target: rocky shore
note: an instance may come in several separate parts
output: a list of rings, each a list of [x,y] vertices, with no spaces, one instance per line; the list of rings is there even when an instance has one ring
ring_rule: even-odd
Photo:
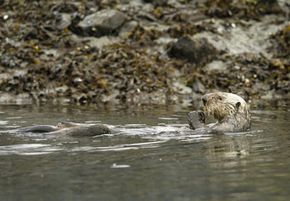
[[[290,25],[289,20],[290,2],[281,0],[245,0],[241,1],[229,0],[130,0],[86,0],[82,1],[62,0],[43,1],[35,0],[0,0],[0,103],[36,102],[83,103],[165,104],[170,103],[190,105],[202,94],[217,90],[236,93],[253,102],[276,102],[280,105],[289,106],[290,92]]]

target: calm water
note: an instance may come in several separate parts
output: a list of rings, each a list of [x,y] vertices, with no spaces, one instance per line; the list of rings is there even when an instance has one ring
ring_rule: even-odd
[[[52,201],[129,200],[176,200],[180,201],[203,200],[264,200],[289,200],[290,194],[290,143],[289,126],[290,111],[260,111],[256,110],[252,111],[253,127],[252,132],[236,134],[212,135],[199,135],[186,132],[181,133],[171,132],[172,128],[183,130],[187,109],[176,107],[165,108],[105,109],[71,106],[67,107],[47,106],[40,107],[34,106],[13,106],[5,105],[0,107],[0,129],[2,130],[35,124],[55,124],[60,121],[67,120],[79,122],[100,122],[112,125],[121,125],[129,130],[134,130],[126,135],[109,135],[90,138],[83,138],[59,137],[47,135],[30,135],[0,134],[0,201],[7,201]]]

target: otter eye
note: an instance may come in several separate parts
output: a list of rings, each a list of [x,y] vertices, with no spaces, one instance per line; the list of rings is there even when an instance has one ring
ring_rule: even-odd
[[[220,96],[219,95],[217,99],[221,101],[222,100],[224,99]]]
[[[236,103],[236,107],[238,110],[241,105],[241,103],[239,102]]]
[[[206,98],[202,98],[202,101],[204,105],[205,105],[207,101]]]

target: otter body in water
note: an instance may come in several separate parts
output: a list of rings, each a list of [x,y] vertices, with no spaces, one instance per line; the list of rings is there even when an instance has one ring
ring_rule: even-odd
[[[195,111],[189,112],[187,117],[189,124],[192,129],[203,128],[207,129],[210,132],[234,132],[245,131],[249,129],[251,124],[250,119],[249,107],[245,100],[239,96],[235,94],[223,92],[218,92],[214,93],[210,93],[205,95],[201,97],[203,104],[203,111]],[[218,121],[213,124],[205,125],[205,117],[209,116],[211,115]]]
[[[231,93],[219,92],[214,93],[210,93],[202,96],[203,107],[203,111],[193,111],[188,113],[187,117],[190,128],[194,130],[202,129],[208,132],[234,132],[245,131],[250,128],[250,120],[249,107],[245,100],[239,96]],[[13,130],[10,132],[27,133],[44,133],[60,135],[65,135],[78,137],[81,136],[95,136],[105,134],[117,133],[121,131],[103,124],[82,124],[70,122],[60,122],[57,126],[47,125],[39,125],[26,127]],[[206,125],[205,122],[206,117],[211,115],[218,121],[213,124]]]
[[[95,136],[104,134],[108,134],[112,133],[113,130],[106,126],[107,125],[99,124],[81,124],[70,122],[62,122],[57,125],[58,126],[48,125],[38,125],[25,127],[13,130],[8,131],[8,132],[13,133],[40,133],[45,134],[43,133],[58,135],[66,135],[75,137],[88,136]]]

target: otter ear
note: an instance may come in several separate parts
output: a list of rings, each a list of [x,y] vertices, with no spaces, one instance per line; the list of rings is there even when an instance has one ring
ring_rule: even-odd
[[[240,101],[239,103],[238,101],[235,106],[236,106],[237,110],[238,110],[241,105]]]

